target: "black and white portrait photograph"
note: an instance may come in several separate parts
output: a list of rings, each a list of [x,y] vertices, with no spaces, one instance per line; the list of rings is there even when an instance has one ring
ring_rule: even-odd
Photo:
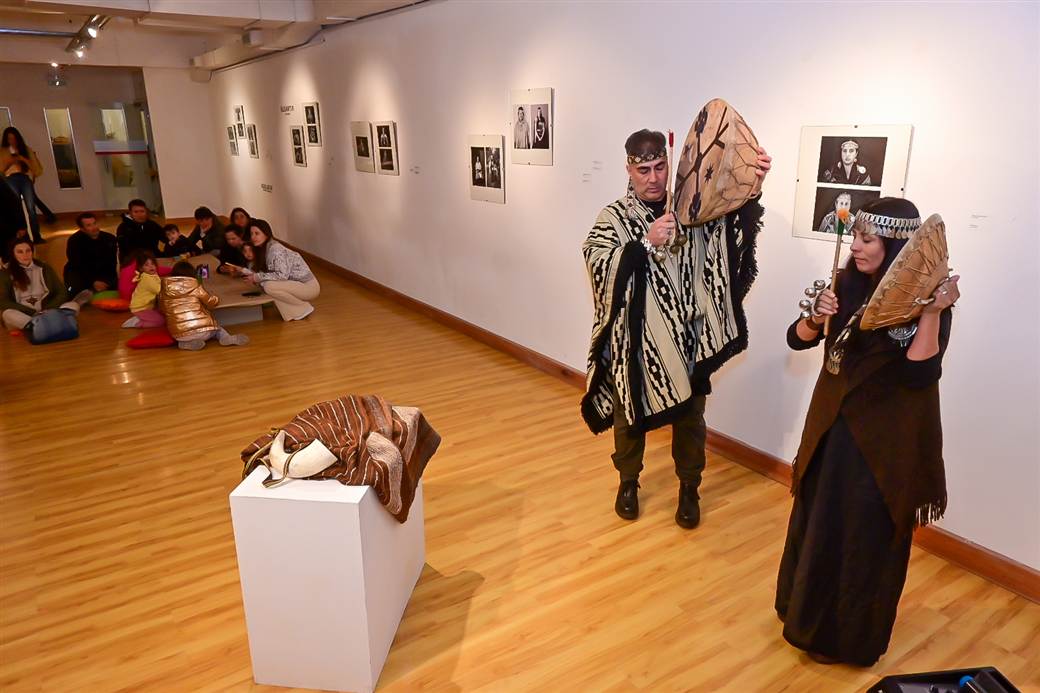
[[[486,170],[485,151],[485,147],[471,147],[471,186],[486,187],[487,183],[485,174]]]
[[[469,135],[468,142],[470,196],[472,200],[491,202],[501,204],[505,204],[504,175],[502,167],[505,138],[500,134],[495,135]]]
[[[244,106],[240,105],[234,107],[234,122],[237,124],[243,124],[243,126],[245,122],[244,113]]]
[[[812,227],[817,233],[832,235],[837,232],[838,211],[844,209],[853,215],[865,204],[880,197],[879,191],[864,190],[856,188],[835,188],[821,186],[817,188]],[[847,239],[851,242],[851,236]],[[845,232],[849,230],[847,226]]]
[[[353,150],[355,169],[359,171],[372,173],[376,171],[373,155],[371,123],[366,121],[351,121],[350,129],[354,144]]]
[[[822,137],[817,181],[821,183],[830,183],[844,185],[881,186],[887,145],[887,137],[859,137],[851,135]]]
[[[239,156],[238,144],[235,125],[230,125],[226,128],[230,152],[232,156]]]
[[[501,188],[501,153],[502,151],[500,147],[484,147],[484,154],[486,183],[488,188]]]
[[[296,166],[306,167],[307,163],[304,130],[304,126],[290,126],[291,140],[291,147],[293,155],[293,161]]]
[[[255,124],[246,124],[246,130],[250,155],[253,158],[259,158],[258,142],[256,128]]]
[[[399,157],[396,125],[393,121],[373,122],[376,148],[378,152],[379,162],[378,173],[388,175],[399,175]]]
[[[514,90],[510,92],[510,135],[513,164],[552,165],[552,135],[553,131],[552,112],[552,88],[547,88]]]
[[[246,137],[245,128],[245,123],[236,123],[237,132],[237,136],[239,139],[243,139]]]
[[[319,104],[317,102],[303,103],[306,128],[306,145],[310,147],[322,147],[321,120]]]
[[[792,219],[792,234],[797,237],[833,242],[833,222],[836,206],[848,205],[852,213],[867,201],[881,197],[904,197],[913,126],[908,124],[896,125],[854,125],[802,126],[800,138],[794,213]]]

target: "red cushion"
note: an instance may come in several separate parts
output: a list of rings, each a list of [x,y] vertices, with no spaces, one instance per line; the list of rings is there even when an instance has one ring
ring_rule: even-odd
[[[134,349],[140,349],[166,347],[175,344],[175,341],[165,326],[142,331],[141,333],[127,341],[127,346]]]
[[[124,312],[129,310],[129,301],[119,298],[105,298],[107,299],[93,300],[91,305],[105,311],[114,312]]]

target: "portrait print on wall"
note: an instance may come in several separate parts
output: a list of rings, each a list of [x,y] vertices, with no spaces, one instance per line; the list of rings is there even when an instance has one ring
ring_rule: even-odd
[[[239,156],[238,142],[236,132],[236,127],[234,124],[227,127],[227,137],[228,139],[230,152],[232,156]]]
[[[504,138],[500,135],[470,135],[468,139],[470,189],[471,199],[504,204],[505,200],[502,167],[504,147]]]
[[[303,167],[307,167],[304,126],[290,126],[291,140],[291,145],[294,165]]]
[[[353,121],[350,125],[353,147],[354,161],[356,170],[364,172],[375,172],[375,160],[372,153],[371,130],[371,124],[367,121]]]
[[[237,136],[240,140],[246,137],[245,129],[244,106],[240,105],[234,107],[234,118]]]
[[[373,123],[375,135],[376,150],[378,154],[378,173],[386,175],[399,175],[399,161],[398,157],[396,125],[393,121],[386,121]]]
[[[306,128],[306,145],[313,147],[322,147],[320,115],[319,105],[317,102],[303,103]]]
[[[848,208],[852,214],[869,201],[885,196],[904,197],[912,125],[842,126],[806,126],[802,128],[792,234],[799,237],[833,241],[835,231],[834,220],[838,208]],[[851,244],[852,234],[843,237],[843,241]]]
[[[512,162],[516,164],[553,165],[553,126],[552,89],[548,88],[514,90],[510,92]]]
[[[258,142],[255,124],[247,124],[246,128],[250,157],[257,159],[259,158]]]

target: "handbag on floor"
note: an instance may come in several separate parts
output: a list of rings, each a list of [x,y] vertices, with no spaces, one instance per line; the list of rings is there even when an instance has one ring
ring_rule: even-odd
[[[78,325],[78,318],[75,310],[64,308],[45,310],[33,316],[23,330],[30,342],[35,345],[43,344],[74,339],[79,336]]]

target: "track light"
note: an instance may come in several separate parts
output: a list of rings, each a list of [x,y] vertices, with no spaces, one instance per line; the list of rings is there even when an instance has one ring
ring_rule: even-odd
[[[85,53],[85,48],[81,47],[79,48],[78,48],[73,51],[76,56],[76,57],[81,59],[84,57]]]
[[[50,65],[53,68],[58,68],[59,64],[55,62],[51,62]]]
[[[96,38],[98,34],[98,30],[97,28],[93,26],[88,26],[87,31],[88,35],[92,38]]]
[[[79,58],[83,57],[91,41],[99,36],[100,31],[109,20],[110,16],[96,14],[90,16],[85,22],[66,48],[66,52],[73,52]]]

